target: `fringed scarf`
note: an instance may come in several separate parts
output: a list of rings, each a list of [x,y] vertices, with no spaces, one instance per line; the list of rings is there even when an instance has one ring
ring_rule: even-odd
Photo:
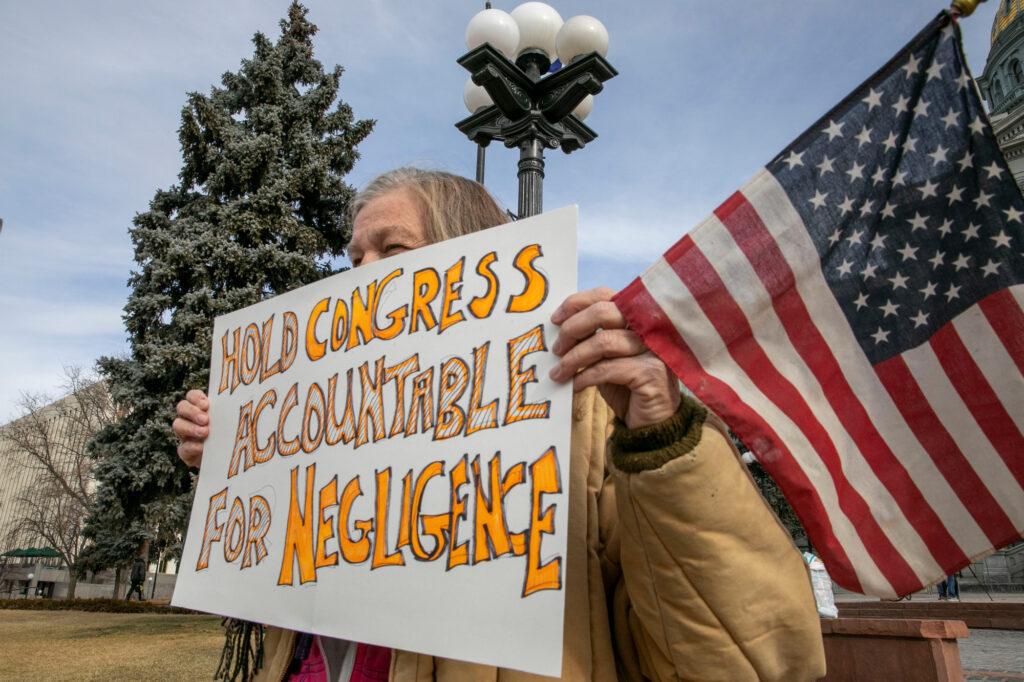
[[[262,625],[232,618],[224,618],[222,622],[226,635],[225,643],[214,679],[229,682],[247,682],[263,664],[264,629]]]

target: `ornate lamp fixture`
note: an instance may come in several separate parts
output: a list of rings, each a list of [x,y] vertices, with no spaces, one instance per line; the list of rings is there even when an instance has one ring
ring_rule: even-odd
[[[576,16],[564,22],[553,8],[543,2],[526,2],[508,13],[488,7],[470,20],[466,33],[468,52],[457,61],[472,74],[464,89],[464,101],[472,115],[456,124],[457,128],[478,145],[477,180],[483,183],[484,149],[491,141],[502,141],[506,147],[520,149],[518,214],[520,218],[541,213],[543,204],[544,150],[561,148],[566,154],[580,149],[597,137],[597,133],[582,122],[593,108],[594,97],[617,72],[605,59],[609,35],[601,22],[590,16]]]

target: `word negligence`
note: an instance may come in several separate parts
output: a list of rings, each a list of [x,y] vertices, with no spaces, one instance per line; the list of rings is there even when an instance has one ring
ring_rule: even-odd
[[[521,598],[543,590],[560,590],[562,585],[561,556],[557,555],[543,562],[542,537],[555,533],[557,504],[544,505],[544,495],[562,493],[556,449],[550,448],[528,466],[520,461],[503,472],[500,451],[484,466],[479,455],[471,461],[464,454],[445,475],[445,462],[435,460],[418,471],[411,469],[402,477],[397,533],[391,531],[392,468],[375,471],[373,499],[363,503],[363,482],[357,474],[340,487],[337,474],[317,489],[316,463],[306,466],[304,483],[298,466],[291,470],[290,502],[277,584],[287,586],[316,582],[318,571],[344,563],[354,565],[370,561],[370,570],[405,565],[407,558],[429,563],[445,558],[446,571],[462,565],[477,565],[502,556],[526,556],[526,564]],[[208,568],[214,543],[221,543],[225,563],[240,562],[240,570],[259,564],[267,556],[266,535],[270,527],[270,509],[264,496],[252,495],[247,513],[243,500],[235,496],[225,523],[219,518],[227,506],[227,487],[210,497],[197,571]],[[505,510],[510,492],[528,481],[530,489],[529,527],[517,532],[509,528]],[[425,513],[422,508],[428,485],[442,485],[447,477],[446,509],[439,513]],[[472,491],[462,491],[469,484],[472,472]]]
[[[266,391],[258,401],[250,400],[240,406],[236,436],[226,478],[270,461],[276,455],[287,458],[300,452],[313,453],[321,447],[341,443],[355,447],[385,439],[431,433],[435,442],[532,419],[548,419],[551,401],[527,402],[526,387],[537,380],[536,365],[523,366],[528,355],[547,349],[543,327],[539,325],[506,342],[507,393],[502,418],[499,425],[499,398],[483,402],[490,341],[473,349],[470,363],[456,355],[443,360],[438,367],[420,368],[418,353],[389,366],[384,356],[358,366],[359,407],[354,399],[354,369],[347,370],[344,400],[338,400],[338,372],[323,382],[312,381],[305,393],[304,404],[299,412],[299,383],[292,384],[281,400],[274,389]],[[275,426],[263,441],[258,435],[265,421]],[[394,402],[386,404],[384,393],[386,386],[393,386]]]
[[[465,257],[460,258],[442,273],[431,267],[413,272],[406,302],[381,315],[389,285],[398,282],[404,273],[404,268],[396,268],[386,275],[352,291],[348,297],[323,297],[305,314],[306,324],[301,340],[308,359],[313,362],[321,360],[330,352],[344,352],[376,340],[387,341],[402,335],[435,330],[439,335],[467,320],[467,314],[477,319],[489,318],[496,307],[502,286],[493,268],[499,259],[493,250],[477,260],[474,271],[486,287],[482,294],[469,300],[464,308],[457,307],[462,298]],[[221,339],[222,358],[218,394],[228,391],[232,394],[240,386],[263,382],[276,374],[286,372],[295,361],[300,345],[299,316],[291,310],[281,314],[280,356],[271,362],[274,315],[258,326],[255,322],[226,331]],[[525,280],[522,291],[509,297],[504,309],[506,313],[525,313],[533,311],[545,301],[548,291],[548,280],[535,266],[535,261],[543,255],[539,244],[522,247],[513,260],[514,271]]]

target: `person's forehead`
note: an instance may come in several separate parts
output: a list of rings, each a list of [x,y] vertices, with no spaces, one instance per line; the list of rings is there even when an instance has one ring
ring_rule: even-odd
[[[354,227],[353,243],[371,242],[387,236],[406,237],[415,239],[422,238],[425,232],[420,212],[414,200],[406,191],[397,190],[380,196],[370,201],[361,209],[356,217]]]

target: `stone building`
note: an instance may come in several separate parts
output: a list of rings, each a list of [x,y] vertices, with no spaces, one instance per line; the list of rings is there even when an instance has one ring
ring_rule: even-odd
[[[0,598],[68,596],[71,575],[61,555],[76,555],[85,544],[80,532],[86,510],[86,504],[94,486],[91,474],[91,461],[85,455],[85,446],[96,426],[95,415],[81,406],[74,395],[69,395],[0,427]],[[75,597],[113,597],[115,589],[113,571],[105,571],[76,582]],[[145,588],[146,597],[169,598],[176,576],[150,573]],[[91,403],[92,412],[104,409],[110,401],[102,384],[83,385],[79,393],[83,403]],[[39,533],[40,524],[45,525],[46,533]],[[155,593],[151,590],[155,579],[157,587]]]
[[[994,132],[1018,184],[1024,187],[1024,0],[1001,0],[992,27],[991,47],[982,76],[977,81],[987,105]]]

